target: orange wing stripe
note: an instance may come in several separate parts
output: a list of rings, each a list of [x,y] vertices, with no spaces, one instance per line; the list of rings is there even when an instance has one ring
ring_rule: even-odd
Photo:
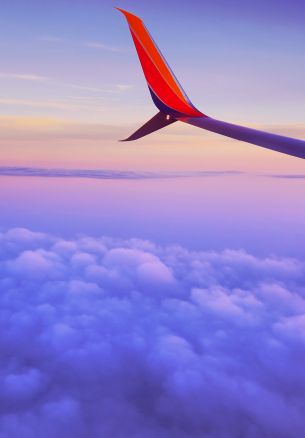
[[[121,9],[117,8],[124,14],[128,22],[144,73],[148,84],[157,96],[167,105],[177,111],[182,112],[185,114],[195,116],[201,116],[202,114],[191,105],[179,84],[176,80],[162,55],[159,51],[149,33],[145,27],[141,19],[130,13]]]

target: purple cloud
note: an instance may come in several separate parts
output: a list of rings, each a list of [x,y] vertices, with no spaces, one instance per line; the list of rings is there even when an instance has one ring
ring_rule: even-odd
[[[197,177],[205,177],[230,176],[243,175],[243,173],[238,171],[189,171],[183,172],[176,171],[170,172],[130,171],[99,169],[52,169],[40,168],[18,167],[14,167],[0,166],[0,176],[42,177],[53,178],[78,178],[101,179],[110,179],[119,180],[124,179],[131,180],[154,179],[186,178]]]
[[[0,437],[97,437],[104,436],[127,437],[218,437],[295,437],[304,435],[305,381],[305,262],[295,259],[257,258],[242,251],[192,252],[177,246],[159,247],[151,242],[134,239],[124,241],[108,238],[93,238],[84,236],[69,240],[23,229],[13,229],[0,234]]]

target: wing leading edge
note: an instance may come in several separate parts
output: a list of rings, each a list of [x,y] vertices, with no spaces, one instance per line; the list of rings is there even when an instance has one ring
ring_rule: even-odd
[[[125,141],[135,140],[140,138],[175,122],[179,121],[241,141],[256,145],[292,156],[305,159],[305,140],[297,139],[274,134],[237,125],[225,122],[209,117],[197,109],[191,102],[181,86],[140,18],[124,10],[117,8],[126,17],[135,46],[152,99],[159,111],[156,115],[130,136]]]

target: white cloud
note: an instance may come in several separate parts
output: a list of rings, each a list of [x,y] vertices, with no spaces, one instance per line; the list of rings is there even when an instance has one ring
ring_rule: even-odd
[[[69,434],[77,438],[101,436],[168,437],[186,438],[190,436],[215,438],[236,437],[300,437],[304,432],[305,380],[304,362],[305,322],[305,262],[295,259],[259,258],[241,251],[205,252],[191,252],[179,247],[159,247],[153,243],[136,239],[122,240],[84,236],[68,240],[24,229],[13,229],[0,234],[0,404],[0,436],[14,438],[40,436],[61,438]]]
[[[53,100],[47,99],[43,101],[37,100],[25,99],[0,98],[0,105],[7,106],[17,106],[37,108],[49,108],[53,109],[74,111],[75,110],[93,110],[96,112],[100,111],[101,112],[105,112],[105,109],[100,105],[88,102],[75,102],[71,99],[61,100]]]
[[[24,81],[29,81],[40,82],[47,81],[51,78],[45,76],[34,74],[28,74],[22,73],[24,74],[18,73],[0,73],[0,78],[4,78],[13,79]]]
[[[111,84],[106,86],[100,87],[96,87],[88,86],[84,84],[79,84],[69,83],[38,74],[20,73],[8,73],[0,72],[0,79],[11,79],[19,81],[43,82],[47,82],[49,86],[54,86],[58,87],[83,91],[87,91],[91,93],[106,94],[115,94],[131,90],[134,86],[130,84]],[[90,96],[79,96],[79,99],[85,99],[89,100],[93,97],[89,95]],[[8,102],[12,101],[12,99],[2,99],[2,103]],[[23,102],[20,100],[14,100],[17,102]],[[99,95],[98,98],[102,98]],[[43,104],[40,102],[41,106]]]
[[[98,49],[113,52],[123,53],[127,51],[129,51],[125,48],[115,46],[111,46],[100,42],[92,41],[91,42],[87,42],[83,43],[83,45],[89,48]]]
[[[117,84],[116,86],[119,91],[127,91],[133,89],[133,85],[129,84]]]

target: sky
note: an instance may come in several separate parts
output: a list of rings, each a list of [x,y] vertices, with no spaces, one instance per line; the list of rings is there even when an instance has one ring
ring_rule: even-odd
[[[194,105],[211,117],[305,140],[305,61],[304,2],[226,0],[175,2],[68,0],[2,0],[0,20],[0,326],[0,438],[30,438],[37,436],[64,438],[69,434],[79,438],[107,436],[141,438],[163,437],[250,438],[291,438],[304,435],[305,248],[305,161],[177,123],[133,143],[120,142],[156,113],[135,52],[125,19],[113,6],[121,7],[141,17]]]
[[[173,166],[182,168],[231,166],[261,170],[276,165],[276,169],[304,170],[299,161],[224,139],[214,134],[199,132],[188,126],[172,126],[142,142],[121,146],[116,140],[125,137],[155,113],[124,18],[114,8],[115,4],[110,1],[31,1],[25,2],[13,0],[2,2],[0,55],[3,60],[0,75],[1,164],[54,165],[95,167],[97,163],[103,166],[120,168],[157,168]],[[142,2],[122,1],[120,6],[141,16],[194,104],[208,115],[225,120],[261,128],[288,135],[304,138],[304,43],[303,21],[304,5],[302,1],[282,2],[269,1],[245,2],[240,1],[190,2],[177,6],[176,2]],[[215,149],[204,163],[201,154],[207,141]]]

